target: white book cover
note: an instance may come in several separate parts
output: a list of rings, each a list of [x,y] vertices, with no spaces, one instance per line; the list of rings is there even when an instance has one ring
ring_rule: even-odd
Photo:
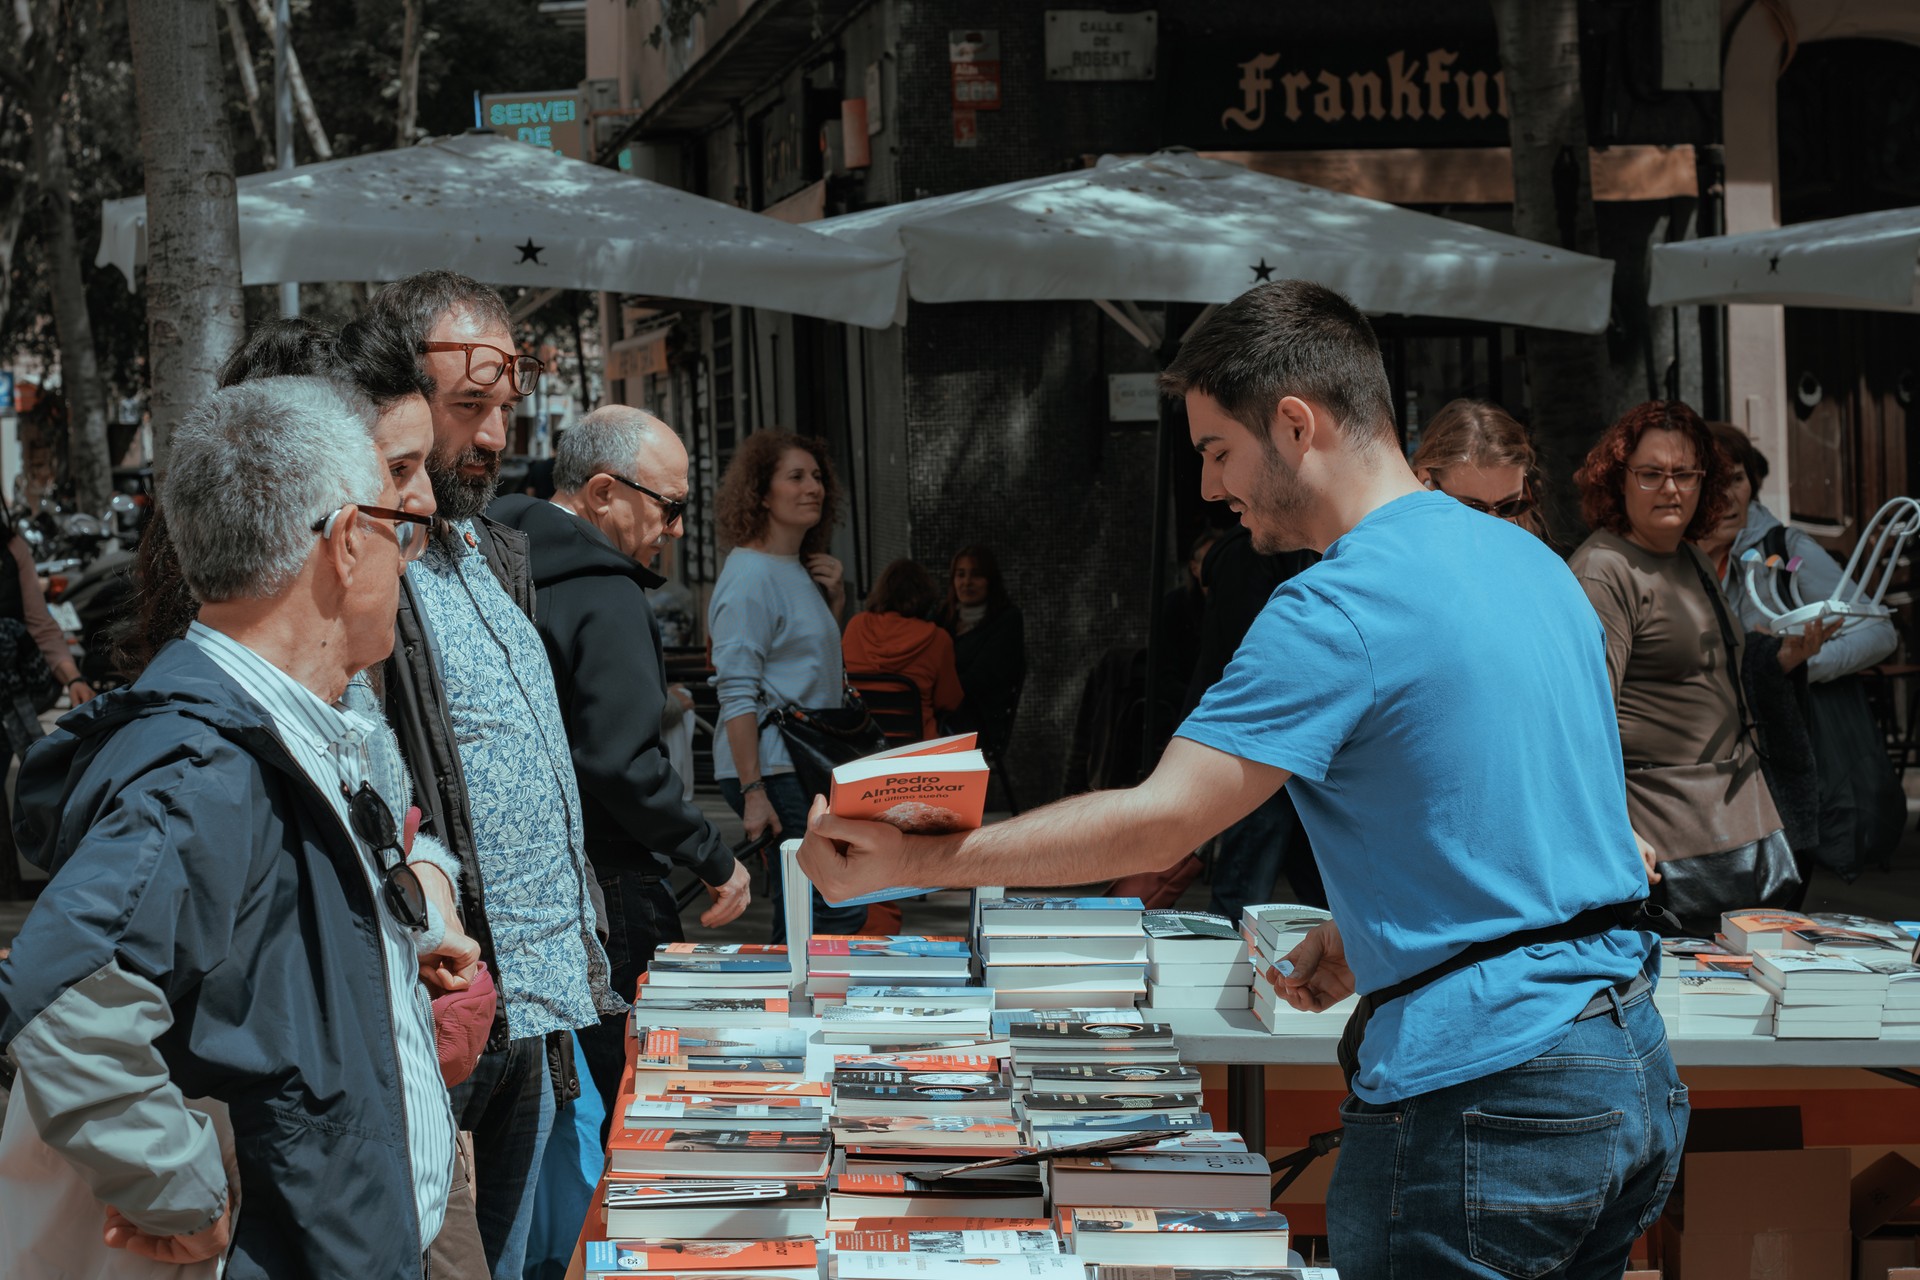
[[[1150,980],[1170,986],[1243,986],[1250,984],[1254,966],[1247,960],[1243,958],[1229,961],[1196,963],[1149,959],[1147,973]]]
[[[1243,1010],[1250,1008],[1251,992],[1247,986],[1221,987],[1180,987],[1149,983],[1145,1008],[1156,1012],[1182,1009]]]
[[[1817,950],[1756,952],[1753,968],[1757,979],[1768,981],[1782,988],[1803,990],[1826,989],[1886,990],[1889,980],[1886,974],[1873,972],[1855,958]]]
[[[948,1254],[835,1252],[834,1259],[839,1280],[1010,1280],[1085,1280],[1086,1262],[1072,1255],[1054,1254],[996,1255],[956,1257]]]

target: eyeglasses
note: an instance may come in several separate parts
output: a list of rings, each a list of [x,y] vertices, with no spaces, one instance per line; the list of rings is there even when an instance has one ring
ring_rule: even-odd
[[[656,501],[661,506],[665,524],[670,525],[681,519],[687,508],[689,502],[685,499],[670,499],[626,477],[610,472],[602,472],[610,477]]]
[[[416,930],[425,929],[429,922],[425,892],[416,872],[410,866],[400,845],[390,808],[368,782],[363,781],[357,791],[349,793],[343,782],[342,791],[347,801],[349,819],[356,835],[371,848],[377,860],[385,862],[383,855],[391,853],[397,857],[384,867],[381,896],[387,908],[404,927]]]
[[[421,343],[421,350],[427,353],[462,352],[466,354],[465,376],[478,387],[492,387],[510,368],[512,372],[511,384],[517,394],[528,395],[533,392],[544,369],[544,363],[536,357],[510,353],[487,343],[430,342]]]
[[[403,561],[410,562],[419,558],[427,545],[431,528],[431,519],[423,514],[368,505],[348,504],[353,506],[362,515],[390,522],[393,526],[396,542]],[[313,522],[310,530],[330,539],[336,523],[347,507],[343,506]]]
[[[1668,471],[1651,467],[1628,468],[1640,489],[1644,491],[1658,491],[1671,479],[1677,492],[1684,493],[1697,490],[1707,472],[1702,469],[1691,469]]]
[[[1529,493],[1491,505],[1474,498],[1456,495],[1456,500],[1474,510],[1505,520],[1512,521],[1524,516],[1533,510],[1537,504],[1535,498]]]

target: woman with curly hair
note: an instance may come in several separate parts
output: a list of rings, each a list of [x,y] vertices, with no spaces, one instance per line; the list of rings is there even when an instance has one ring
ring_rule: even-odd
[[[845,604],[843,567],[826,549],[838,516],[839,487],[823,441],[771,429],[749,435],[738,448],[720,483],[715,516],[722,540],[731,547],[710,600],[708,625],[722,727],[714,746],[715,777],[728,804],[741,816],[750,839],[769,829],[797,839],[804,831],[811,798],[800,784],[778,726],[759,727],[769,708],[838,706],[843,699],[844,677],[839,620]],[[865,908],[833,909],[815,894],[815,932],[853,933],[865,917]],[[773,873],[769,889],[775,939],[783,927],[782,887],[778,859],[770,859]]]
[[[1429,489],[1444,492],[1472,508],[1511,522],[1552,544],[1538,504],[1542,485],[1535,453],[1525,428],[1499,405],[1483,400],[1458,398],[1444,405],[1421,430],[1419,447],[1409,462],[1417,478]]]
[[[1762,775],[1742,672],[1745,637],[1707,562],[1690,543],[1714,528],[1722,516],[1731,464],[1696,412],[1683,403],[1651,401],[1628,411],[1604,433],[1577,474],[1584,516],[1593,531],[1569,562],[1601,618],[1625,764],[1629,813],[1658,893],[1689,928],[1712,932],[1722,911],[1786,901],[1800,883],[1778,811]],[[1781,671],[1791,671],[1819,649],[1823,632],[1783,638],[1776,657]]]

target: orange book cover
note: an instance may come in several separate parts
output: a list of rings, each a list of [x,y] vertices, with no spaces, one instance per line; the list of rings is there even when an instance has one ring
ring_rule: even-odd
[[[612,1242],[618,1250],[618,1267],[621,1272],[666,1273],[807,1267],[817,1265],[817,1244],[811,1239],[795,1238],[758,1241],[631,1241]]]
[[[834,768],[828,804],[835,815],[855,819],[886,821],[912,834],[937,834],[978,828],[983,819],[989,770],[982,753],[976,749],[975,734],[968,733],[894,748]]]

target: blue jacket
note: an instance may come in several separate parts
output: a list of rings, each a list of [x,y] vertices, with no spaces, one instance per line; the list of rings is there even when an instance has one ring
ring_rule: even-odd
[[[355,846],[330,805],[275,736],[265,711],[195,646],[178,640],[161,651],[138,682],[76,709],[28,753],[20,774],[15,832],[21,849],[52,874],[0,971],[0,1046],[19,1066],[19,1087],[41,1101],[33,1120],[102,1198],[145,1229],[176,1234],[202,1226],[225,1195],[217,1152],[183,1151],[181,1136],[194,1137],[179,1096],[217,1098],[230,1108],[242,1199],[226,1273],[230,1280],[380,1280],[419,1276],[421,1248],[375,902]]]

